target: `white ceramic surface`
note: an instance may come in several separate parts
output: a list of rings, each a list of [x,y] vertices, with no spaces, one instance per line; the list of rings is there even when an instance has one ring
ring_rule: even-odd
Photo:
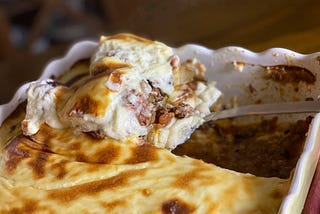
[[[308,55],[303,55],[286,49],[276,48],[269,49],[260,53],[255,53],[239,47],[227,47],[216,50],[212,50],[195,45],[186,45],[177,49],[176,52],[182,59],[196,58],[206,65],[208,79],[217,82],[217,87],[222,91],[225,96],[225,104],[232,103],[235,99],[238,105],[252,104],[258,101],[265,103],[304,100],[307,98],[319,99],[320,85],[320,62],[319,60],[320,52]],[[278,213],[286,213],[290,214],[301,213],[316,167],[320,151],[320,114],[316,114],[314,118],[306,140],[305,146],[296,167],[289,193],[283,202]],[[280,84],[273,81],[263,78],[263,74],[266,70],[264,66],[287,65],[303,67],[314,73],[317,79],[315,84],[311,85],[307,85],[303,83],[299,83],[294,86],[290,84]],[[296,114],[294,115],[284,115],[278,118],[284,121],[303,119],[308,115],[304,114]],[[241,62],[245,67],[234,66],[234,62]],[[257,116],[251,120],[242,121],[240,117],[238,122],[252,122],[252,120],[257,120]],[[249,85],[255,88],[256,92],[250,93]],[[295,90],[298,86],[299,90]]]
[[[201,46],[189,44],[174,50],[182,60],[192,58],[196,58],[207,67],[207,75],[209,80],[213,80],[217,82],[217,86],[224,94],[224,100],[227,105],[235,100],[238,105],[242,105],[251,104],[259,100],[261,102],[277,102],[303,100],[307,98],[318,99],[320,88],[320,80],[317,80],[316,84],[310,86],[300,83],[294,87],[288,84],[278,84],[273,81],[262,78],[263,73],[266,69],[262,66],[283,65],[292,65],[304,67],[316,75],[317,79],[320,76],[320,64],[319,59],[320,53],[316,53],[308,55],[302,55],[289,50],[277,48],[270,49],[260,53],[255,53],[239,47],[228,47],[216,50],[211,50]],[[303,152],[298,162],[289,193],[283,202],[279,213],[301,213],[316,166],[320,151],[320,115],[316,114],[312,123]],[[58,76],[67,70],[78,60],[90,57],[97,46],[97,43],[89,41],[84,41],[74,44],[64,57],[53,61],[46,66],[40,79],[45,79],[49,78],[53,75]],[[18,90],[11,101],[7,104],[0,106],[0,124],[16,107],[20,103],[24,101],[26,97],[25,92],[28,87],[28,82]],[[291,115],[279,118],[285,120],[294,120],[305,117],[307,115]],[[239,62],[243,63],[244,67],[235,66],[235,62]],[[249,86],[255,90],[249,92]],[[298,86],[299,90],[295,90]]]

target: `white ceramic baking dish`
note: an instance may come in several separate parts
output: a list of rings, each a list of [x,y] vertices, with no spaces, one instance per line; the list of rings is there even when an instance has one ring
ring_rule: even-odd
[[[309,99],[319,100],[320,84],[320,52],[308,55],[303,55],[286,49],[276,48],[269,49],[260,53],[255,53],[239,47],[227,47],[216,50],[212,50],[196,45],[187,45],[180,48],[176,49],[176,53],[183,59],[196,58],[206,65],[207,70],[208,79],[216,81],[216,86],[224,93],[224,101],[226,105],[230,104],[243,105],[259,102],[264,103],[294,101]],[[306,141],[304,149],[297,164],[290,189],[280,208],[279,213],[300,214],[303,208],[308,192],[317,164],[320,151],[320,114],[315,114]],[[290,66],[297,66],[308,70],[314,74],[316,78],[316,83],[311,85],[301,82],[293,84],[287,83],[288,84],[279,83],[264,78],[268,66],[287,66],[290,73]],[[303,114],[279,115],[279,121],[294,121],[299,119],[303,119],[309,115]],[[239,117],[238,123],[245,123],[255,121],[265,117],[253,117],[244,119]]]
[[[298,83],[293,86],[290,84],[278,84],[271,80],[266,80],[263,76],[266,71],[266,66],[280,65],[297,66],[307,69],[313,73],[317,78],[320,74],[320,64],[319,59],[320,53],[316,53],[308,55],[302,55],[289,50],[277,48],[270,49],[260,53],[255,53],[239,47],[228,47],[216,50],[211,50],[201,46],[189,44],[174,50],[182,60],[196,58],[207,67],[207,75],[209,80],[218,82],[216,86],[224,93],[224,101],[226,105],[232,104],[243,105],[259,102],[265,103],[304,100],[308,98],[318,99],[318,94],[320,87],[320,80],[317,79],[316,83],[312,85],[307,85],[303,83]],[[320,149],[320,115],[316,114],[314,118],[308,134],[305,146],[297,165],[289,193],[282,204],[279,213],[301,213],[316,166],[319,157]],[[90,57],[97,46],[97,42],[87,41],[83,41],[73,45],[64,57],[53,61],[48,64],[41,75],[40,79],[46,79],[51,77],[60,75],[73,65],[76,61]],[[18,104],[25,100],[26,96],[25,92],[28,87],[28,82],[18,90],[11,101],[7,104],[0,106],[0,124],[16,108]],[[279,117],[282,120],[294,120],[305,117],[305,114],[287,115]],[[258,120],[256,117],[250,120]],[[246,122],[251,121],[246,118]]]

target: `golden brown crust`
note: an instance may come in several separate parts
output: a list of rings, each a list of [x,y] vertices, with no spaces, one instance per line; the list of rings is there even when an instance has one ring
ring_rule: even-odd
[[[100,104],[101,103],[97,100],[92,99],[90,96],[86,95],[83,96],[78,98],[73,106],[70,111],[68,115],[71,116],[82,116],[85,114],[91,114],[97,116],[97,114],[96,112]]]
[[[133,177],[143,177],[145,169],[137,170],[123,172],[118,175],[105,179],[103,179],[82,184],[59,190],[52,190],[48,191],[48,198],[58,201],[60,203],[67,204],[71,201],[75,200],[81,197],[96,196],[101,192],[106,190],[118,188],[122,186],[129,186],[129,180]]]
[[[155,147],[149,144],[138,145],[132,142],[119,143],[113,140],[95,139],[84,133],[75,136],[69,129],[57,130],[43,124],[38,133],[28,138],[20,135],[10,141],[2,152],[0,158],[6,167],[0,169],[7,179],[0,178],[0,197],[5,199],[5,203],[10,205],[10,210],[0,206],[0,212],[8,213],[15,211],[40,213],[45,210],[52,213],[59,213],[63,207],[66,213],[72,212],[79,204],[83,204],[82,213],[88,212],[93,209],[103,212],[123,212],[127,209],[138,209],[143,213],[165,213],[173,209],[189,213],[209,212],[215,208],[218,212],[235,203],[246,203],[243,201],[250,201],[250,210],[261,211],[271,213],[278,209],[283,198],[287,192],[291,181],[272,178],[260,178],[249,175],[239,174],[193,159],[174,156],[169,151]],[[138,201],[143,200],[147,197],[147,201],[141,208]],[[32,201],[34,205],[26,205]],[[15,185],[10,184],[14,179]],[[219,194],[218,199],[214,194]]]
[[[153,43],[154,43],[154,41],[147,39],[131,34],[121,33],[122,34],[118,34],[106,37],[101,37],[100,42],[101,43],[102,43],[107,40],[120,40],[128,42],[139,42],[148,44]]]
[[[97,75],[104,73],[106,74],[110,74],[114,71],[120,68],[129,68],[132,66],[129,64],[119,60],[113,59],[101,58],[98,62],[94,62],[90,67],[90,74],[94,76]]]

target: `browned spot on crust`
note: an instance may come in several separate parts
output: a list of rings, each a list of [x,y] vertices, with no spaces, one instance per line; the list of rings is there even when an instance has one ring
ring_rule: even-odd
[[[174,183],[174,186],[177,186],[181,188],[185,188],[189,189],[192,182],[192,181],[196,179],[198,175],[197,176],[197,171],[193,170],[192,171],[185,173],[183,173],[179,175],[178,174]]]
[[[24,141],[24,144],[31,148],[35,150],[37,150],[41,152],[50,153],[52,153],[50,146],[46,143],[49,141],[46,140],[42,142],[38,142],[32,139],[32,141]]]
[[[179,199],[171,199],[162,203],[162,205],[161,209],[163,214],[188,214],[194,211],[194,210],[193,206],[189,205],[185,202]]]
[[[79,154],[76,154],[76,161],[81,162],[88,162],[88,160],[89,158],[85,155],[81,153],[77,153]]]
[[[34,200],[25,200],[25,201],[21,207],[12,208],[12,209],[8,211],[8,214],[29,214],[34,212],[38,210],[39,206],[38,208],[38,202]]]
[[[115,71],[111,73],[109,78],[111,82],[117,84],[121,84],[122,80],[121,79],[122,74],[123,76],[123,72],[119,71]]]
[[[64,103],[65,96],[69,93],[70,89],[65,86],[61,85],[60,85],[55,88],[55,101],[54,99],[55,104],[57,107],[61,105],[63,103]]]
[[[8,157],[7,161],[5,163],[6,170],[11,173],[15,170],[18,164],[24,159],[30,157],[30,156],[29,152],[25,149],[21,148],[21,143],[22,145],[24,141],[30,141],[27,139],[22,135],[15,137],[4,149],[4,152],[7,153]]]
[[[108,190],[114,190],[129,185],[128,181],[132,178],[136,176],[142,176],[145,172],[144,168],[140,170],[133,170],[124,172],[110,178],[91,182],[82,184],[58,190],[50,190],[49,193],[49,198],[59,201],[63,203],[67,203],[73,200],[75,200],[81,197],[88,196],[93,196],[101,192]]]
[[[199,166],[185,173],[180,173],[182,174],[177,175],[175,181],[173,182],[173,186],[175,186],[179,188],[187,189],[191,190],[193,188],[197,188],[191,183],[195,180],[202,180],[206,178],[204,175],[201,175],[201,172],[206,170],[207,169]],[[214,178],[209,178],[210,180],[210,182],[214,183]]]
[[[130,64],[124,62],[118,61],[111,61],[113,60],[107,61],[103,61],[102,59],[102,62],[97,62],[99,63],[95,64],[92,66],[91,75],[96,76],[94,75],[105,74],[109,74],[115,70],[121,68],[126,68],[130,67]]]
[[[238,187],[234,185],[232,185],[228,186],[222,193],[222,196],[220,196],[221,198],[226,199],[227,199],[226,202],[230,207],[234,204],[236,204],[239,199],[240,195],[239,194],[239,189],[242,187]],[[250,193],[249,195],[251,195]]]
[[[106,40],[116,40],[116,39],[120,40],[131,41],[135,41],[145,43],[147,44],[154,43],[152,40],[150,40],[140,37],[137,36],[132,34],[117,34],[109,37],[105,37],[101,42],[104,42]]]
[[[115,209],[120,206],[123,207],[125,206],[126,202],[123,200],[113,200],[115,201],[107,202],[103,202],[102,201],[101,206],[107,210],[105,211],[111,211]]]
[[[51,143],[51,139],[56,137],[52,130],[53,130],[52,128],[45,124],[43,124],[40,126],[40,130],[34,135],[29,137],[34,141],[37,142],[42,145],[46,145],[45,146],[45,148],[48,150],[42,150],[45,151],[49,151]]]
[[[141,191],[143,195],[147,197],[151,195],[151,193],[150,189],[142,189]]]
[[[203,198],[203,200],[202,200],[204,204],[208,205],[207,206],[206,211],[205,209],[204,213],[216,213],[217,211],[218,206],[219,208],[219,202],[215,203],[212,200],[212,195],[210,194],[206,194]]]
[[[69,113],[70,116],[81,116],[85,114],[92,114],[96,116],[97,116],[97,111],[99,104],[99,102],[91,98],[90,96],[86,95],[81,97],[80,97],[74,105]]]
[[[268,73],[267,72],[266,77],[267,79],[271,79],[278,82],[289,83],[289,82],[293,83],[297,83],[301,81],[310,84],[314,84],[316,80],[316,76],[309,70],[305,68],[297,66],[289,65],[277,65],[273,66],[262,66],[267,69]]]
[[[37,156],[35,158],[30,160],[29,165],[31,167],[32,167],[35,178],[41,178],[45,176],[45,164],[48,160],[48,154],[44,152],[38,152]]]
[[[131,157],[126,160],[125,163],[130,164],[135,164],[140,163],[157,160],[158,158],[157,152],[157,148],[150,144],[146,143],[142,145],[137,145],[136,147],[132,149]]]
[[[80,150],[81,146],[81,143],[79,142],[74,142],[76,143],[72,143],[69,145],[69,149],[75,151],[76,151]]]
[[[56,172],[56,178],[60,179],[64,178],[67,173],[66,166],[66,164],[69,162],[65,160],[63,160],[58,163],[56,163],[51,166],[51,170],[54,172]]]
[[[254,188],[255,186],[259,186],[260,184],[259,185],[258,181],[254,182],[256,181],[249,178],[243,178],[242,181],[242,186],[245,193],[249,195],[253,195],[254,193]]]
[[[103,163],[107,164],[110,163],[119,157],[120,153],[121,147],[116,145],[111,144],[107,146],[107,147],[100,151],[96,152],[93,156],[95,158],[96,158],[98,163]]]

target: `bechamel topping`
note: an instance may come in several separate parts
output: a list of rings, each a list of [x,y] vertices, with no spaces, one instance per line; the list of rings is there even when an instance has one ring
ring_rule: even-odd
[[[214,87],[214,83],[206,84],[204,76],[205,68],[195,60],[190,60],[180,65],[179,57],[174,54],[171,48],[161,43],[148,40],[125,34],[111,37],[102,37],[99,47],[92,57],[87,81],[83,81],[82,85],[71,90],[67,90],[65,95],[58,98],[60,102],[57,108],[56,103],[58,86],[54,86],[51,81],[36,82],[31,85],[28,94],[27,116],[23,122],[24,134],[31,135],[38,131],[41,124],[45,123],[54,128],[74,127],[76,133],[81,132],[96,133],[95,135],[101,137],[109,137],[120,140],[128,138],[142,138],[157,146],[172,149],[184,142],[203,121],[202,117],[208,113],[211,105],[217,100],[221,93]]]
[[[27,97],[28,101],[25,118],[22,123],[22,128],[25,135],[32,135],[36,133],[39,129],[41,124],[45,123],[54,128],[63,128],[64,126],[60,121],[56,113],[56,107],[55,105],[56,101],[56,97],[55,93],[63,86],[58,86],[53,80],[49,79],[38,82],[31,83],[27,91]]]

